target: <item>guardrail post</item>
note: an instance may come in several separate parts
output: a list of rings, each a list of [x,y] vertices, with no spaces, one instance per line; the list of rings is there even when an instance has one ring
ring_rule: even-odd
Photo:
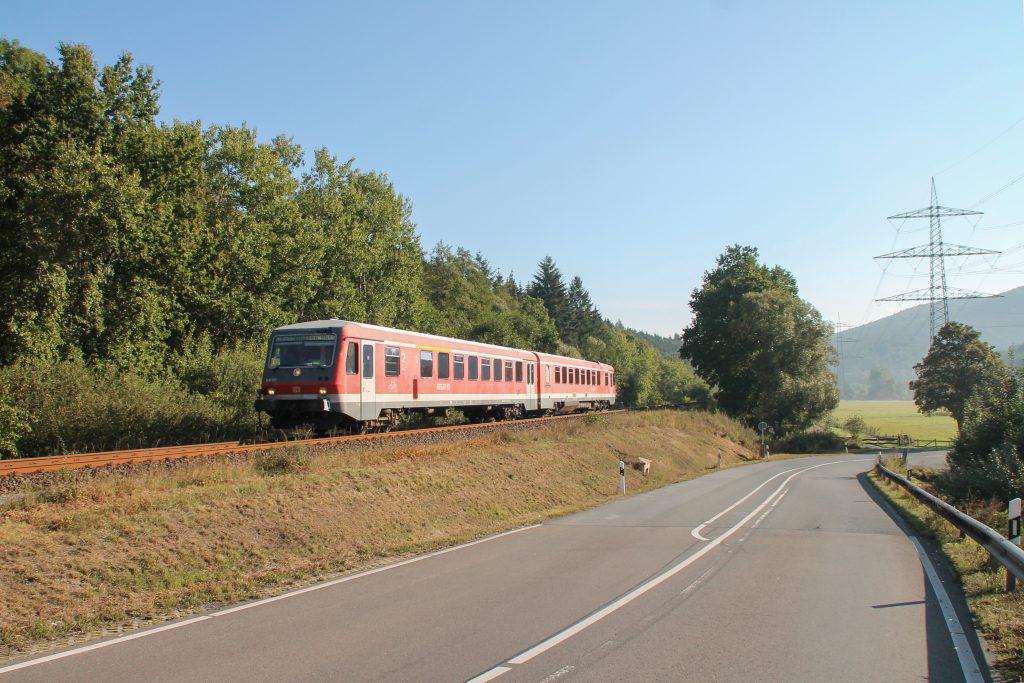
[[[625,474],[625,465],[624,461],[620,460],[619,462],[620,478],[620,490],[623,495],[626,491]]]
[[[1022,499],[1018,497],[1009,502],[1008,509],[1008,540],[1016,545],[1020,548],[1021,542],[1021,527],[1022,505]],[[1016,577],[1007,569],[1006,591],[1009,592],[1015,590],[1016,586]]]

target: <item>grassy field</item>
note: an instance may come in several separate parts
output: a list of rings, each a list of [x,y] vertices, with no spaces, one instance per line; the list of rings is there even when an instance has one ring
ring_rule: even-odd
[[[153,467],[128,475],[106,472],[67,476],[55,485],[0,506],[0,658],[79,641],[86,635],[108,635],[133,626],[199,611],[212,604],[232,603],[516,527],[604,502],[618,495],[618,461],[654,457],[648,477],[628,468],[627,489],[634,493],[696,476],[714,467],[720,450],[727,466],[749,459],[757,449],[754,433],[723,417],[704,413],[657,412],[593,416],[515,431],[503,430],[430,444],[396,443],[289,449],[247,459],[187,462],[171,468]]]
[[[868,426],[874,428],[880,434],[887,435],[908,434],[915,439],[953,439],[956,435],[956,423],[949,414],[941,413],[929,416],[919,413],[913,401],[897,401],[843,400],[834,413],[838,426],[851,416],[858,415],[864,419]]]

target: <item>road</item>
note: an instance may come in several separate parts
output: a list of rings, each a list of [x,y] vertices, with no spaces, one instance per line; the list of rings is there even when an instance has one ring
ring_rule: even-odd
[[[849,455],[775,461],[719,472],[497,537],[272,599],[210,613],[152,630],[0,669],[0,681],[222,680],[227,681],[469,681],[753,681],[965,680],[977,660],[982,671],[967,680],[990,680],[972,633],[958,654],[937,594],[926,575],[914,540],[885,510],[863,476],[872,463],[862,456]],[[944,579],[962,624],[971,624],[949,576]]]

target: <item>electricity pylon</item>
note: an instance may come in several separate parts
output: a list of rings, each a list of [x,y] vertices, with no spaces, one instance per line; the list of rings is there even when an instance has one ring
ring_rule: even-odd
[[[930,301],[930,339],[934,339],[939,329],[949,321],[948,299],[967,299],[988,298],[1000,296],[947,287],[944,258],[950,256],[994,255],[997,251],[944,243],[941,230],[941,217],[982,215],[982,212],[943,207],[938,204],[934,176],[931,180],[931,205],[925,208],[890,216],[888,220],[919,218],[928,218],[930,222],[930,241],[928,245],[923,245],[874,257],[878,259],[927,258],[930,262],[930,284],[928,288],[879,299],[880,302],[912,301]]]

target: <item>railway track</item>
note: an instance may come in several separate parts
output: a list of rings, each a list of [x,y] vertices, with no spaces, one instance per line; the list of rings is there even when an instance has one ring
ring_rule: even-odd
[[[166,461],[197,457],[225,455],[269,450],[286,447],[381,440],[436,433],[443,433],[577,418],[596,413],[579,413],[566,415],[533,418],[503,422],[493,422],[367,434],[325,437],[297,440],[254,443],[228,442],[100,452],[80,454],[48,456],[0,460],[0,476],[27,475],[71,469],[96,468],[147,462]],[[600,414],[620,413],[626,410],[611,410]]]

